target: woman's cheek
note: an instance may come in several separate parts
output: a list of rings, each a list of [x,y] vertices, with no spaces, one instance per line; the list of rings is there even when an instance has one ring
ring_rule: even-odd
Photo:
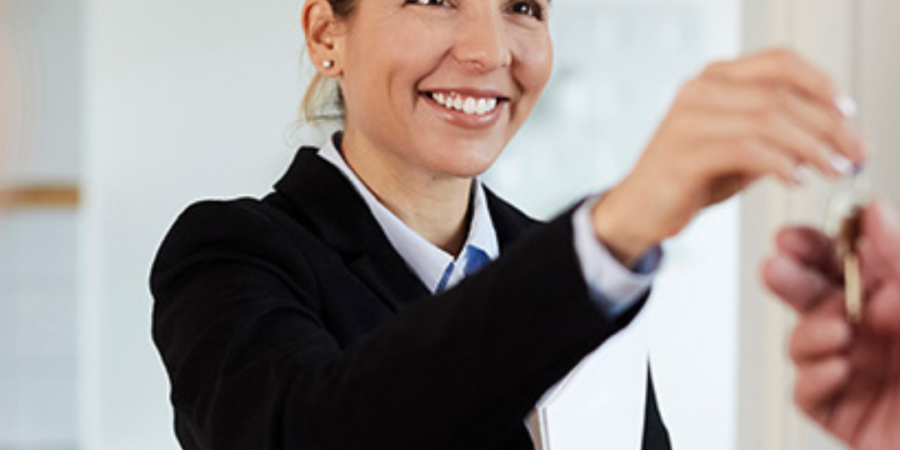
[[[521,84],[526,93],[530,95],[539,95],[548,83],[552,73],[553,59],[553,52],[551,43],[549,37],[544,38],[532,39],[528,44],[519,46],[515,51],[516,57],[519,61],[518,68],[519,73],[517,82]]]

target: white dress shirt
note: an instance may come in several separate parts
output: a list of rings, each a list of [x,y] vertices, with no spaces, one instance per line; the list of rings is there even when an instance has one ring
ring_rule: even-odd
[[[604,448],[639,448],[642,440],[645,396],[646,350],[642,336],[634,322],[626,332],[621,332],[588,357],[556,386],[547,392],[539,405],[560,397],[559,387],[581,383],[577,374],[593,367],[602,368],[601,379],[590,373],[590,393],[610,406],[602,411],[592,411],[591,432],[604,437]],[[463,269],[467,264],[469,246],[478,248],[493,259],[499,256],[499,246],[482,185],[477,179],[473,184],[472,219],[463,252],[456,258],[418,235],[377,199],[348,165],[330,138],[317,153],[341,171],[362,197],[393,246],[411,269],[433,293],[451,287],[465,276]],[[602,312],[613,318],[624,312],[648,291],[662,258],[661,252],[657,247],[642,258],[634,271],[622,266],[596,238],[592,227],[590,213],[597,197],[581,205],[573,217],[574,243],[584,277],[590,289],[591,298]]]

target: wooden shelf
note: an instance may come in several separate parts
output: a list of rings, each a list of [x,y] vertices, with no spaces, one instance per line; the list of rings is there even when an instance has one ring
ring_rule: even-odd
[[[0,210],[47,209],[74,209],[78,207],[80,199],[80,193],[78,187],[74,185],[34,185],[32,186],[22,186],[0,189]]]

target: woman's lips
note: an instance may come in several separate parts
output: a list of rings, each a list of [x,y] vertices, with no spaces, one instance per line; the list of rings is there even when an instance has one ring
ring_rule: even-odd
[[[425,101],[434,108],[438,115],[454,125],[469,129],[480,129],[487,128],[495,124],[501,116],[508,99],[486,93],[462,93],[455,91],[430,91],[419,94]]]

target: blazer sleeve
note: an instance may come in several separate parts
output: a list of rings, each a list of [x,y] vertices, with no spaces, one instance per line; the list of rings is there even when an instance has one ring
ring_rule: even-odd
[[[186,449],[452,449],[495,448],[522,430],[522,421],[543,393],[587,355],[632,319],[643,302],[614,321],[607,319],[590,300],[573,246],[571,214],[566,214],[524,236],[493,263],[440,296],[405,307],[374,332],[344,348],[323,324],[314,261],[306,249],[284,244],[298,239],[291,230],[247,202],[206,202],[191,207],[179,218],[160,250],[150,278],[154,297],[153,336],[169,374],[178,437]]]

